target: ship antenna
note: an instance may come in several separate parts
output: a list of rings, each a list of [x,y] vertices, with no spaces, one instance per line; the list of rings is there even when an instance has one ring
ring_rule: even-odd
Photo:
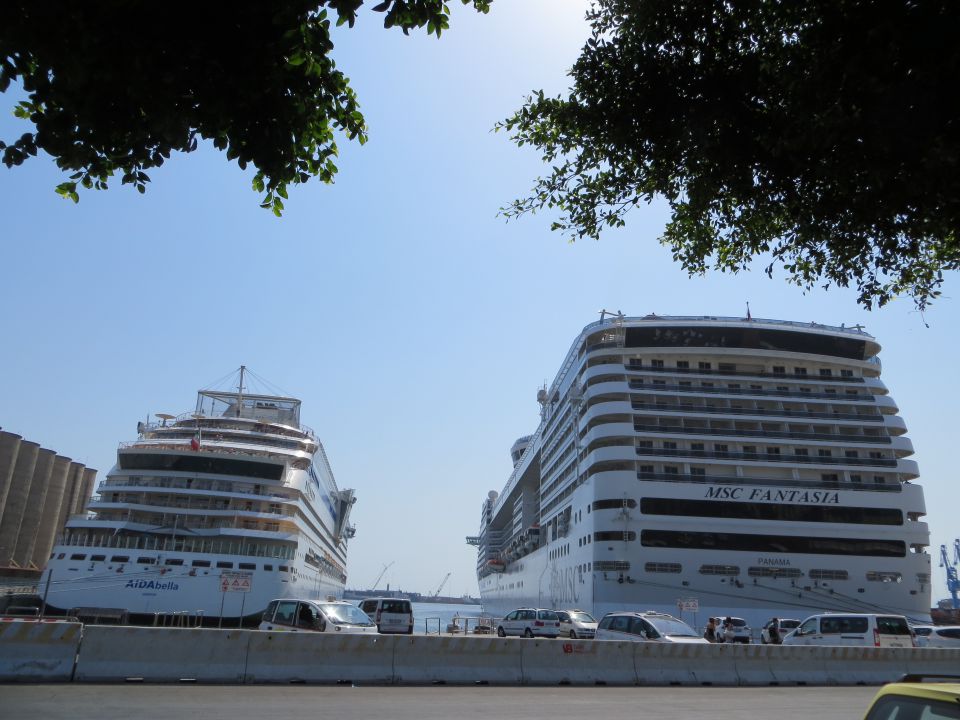
[[[241,411],[243,399],[245,366],[241,364],[240,371],[240,375],[238,391],[237,417],[241,417]]]

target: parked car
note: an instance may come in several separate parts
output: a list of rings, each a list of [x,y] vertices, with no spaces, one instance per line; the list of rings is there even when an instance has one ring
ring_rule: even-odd
[[[779,619],[780,643],[786,635],[800,625],[800,620],[783,618]],[[773,622],[773,617],[761,628],[761,644],[772,644],[770,633],[770,628]]]
[[[548,609],[521,608],[508,613],[499,623],[497,629],[498,636],[502,637],[513,635],[529,638],[536,637],[556,638],[560,633],[560,619],[556,612]]]
[[[376,625],[378,632],[383,633],[394,633],[413,634],[414,618],[410,600],[398,598],[366,598],[360,604],[360,608]]]
[[[695,643],[706,644],[707,640],[702,637],[691,627],[684,622],[668,614],[651,611],[642,612],[620,611],[605,614],[599,623],[594,638],[598,640],[614,640],[644,642]]]
[[[560,621],[560,635],[574,639],[581,638],[591,639],[595,636],[598,623],[596,619],[588,613],[582,610],[559,610],[556,611]]]
[[[960,682],[922,682],[922,677],[906,676],[903,682],[891,683],[883,686],[876,694],[865,716],[865,720],[902,720],[906,718],[960,718]]]
[[[878,647],[917,647],[917,641],[905,617],[897,615],[827,613],[812,616],[804,620],[799,627],[783,638],[783,645],[873,646]]]
[[[720,642],[726,642],[748,644],[752,642],[752,633],[751,629],[744,618],[734,617],[726,617],[721,619],[722,623],[718,625],[717,633]]]
[[[259,629],[267,631],[293,631],[359,633],[376,633],[376,627],[369,617],[353,604],[342,601],[322,601],[287,599],[278,599],[270,602],[263,614]]]
[[[914,625],[912,628],[916,636],[918,647],[930,647],[951,648],[960,647],[960,626]]]

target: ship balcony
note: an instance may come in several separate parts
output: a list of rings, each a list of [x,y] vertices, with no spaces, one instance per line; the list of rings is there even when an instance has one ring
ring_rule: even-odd
[[[624,380],[611,380],[597,381],[583,389],[583,401],[588,403],[602,396],[607,395],[627,397],[629,390],[627,384]]]
[[[886,396],[876,397],[869,393],[850,391],[842,393],[808,392],[789,390],[738,388],[707,386],[683,385],[664,383],[648,383],[632,380],[627,383],[631,393],[661,393],[665,392],[707,396],[711,397],[726,396],[744,398],[791,398],[807,401],[814,400],[832,403],[873,403]]]
[[[892,446],[894,450],[902,454],[912,454],[914,448],[907,438],[893,438],[883,435],[861,435],[842,433],[787,432],[764,430],[745,430],[733,428],[716,428],[645,424],[636,421],[632,427],[638,435],[650,434],[683,437],[691,440],[720,438],[746,438],[752,441],[764,441],[774,439],[798,440],[806,444],[844,446],[852,444],[861,445],[875,445],[888,449]],[[650,418],[637,418],[645,421]]]
[[[891,414],[895,415],[900,411],[896,403],[892,397],[888,395],[879,395],[874,397],[876,404],[884,414]]]
[[[864,386],[869,389],[876,396],[884,396],[888,394],[888,389],[881,379],[878,377],[864,377],[863,380]]]
[[[734,417],[739,420],[750,421],[762,421],[768,418],[780,419],[786,422],[791,420],[824,419],[840,425],[851,426],[859,426],[863,424],[884,424],[887,418],[893,418],[898,416],[882,415],[878,413],[866,414],[835,411],[820,412],[785,408],[763,408],[725,407],[711,406],[689,402],[682,404],[675,402],[664,402],[659,400],[651,402],[635,400],[630,403],[634,413],[650,413],[656,415],[674,414],[685,417],[721,415]]]
[[[613,400],[599,401],[592,405],[588,405],[581,414],[580,425],[588,425],[600,418],[604,416],[628,416],[632,415],[632,406],[629,400],[625,398],[621,400]]]
[[[898,415],[891,415],[887,414],[882,416],[884,424],[888,432],[892,436],[899,436],[905,434],[907,431],[906,423],[902,417]]]
[[[624,369],[632,374],[675,375],[697,379],[712,379],[720,377],[741,378],[754,378],[762,380],[781,382],[786,379],[816,381],[822,383],[839,383],[845,385],[857,385],[865,383],[865,378],[858,376],[845,376],[837,374],[825,375],[802,375],[755,371],[742,371],[714,368],[706,369],[697,367],[681,368],[673,366],[655,367],[649,364],[640,364],[629,362],[624,365]],[[755,364],[756,358],[752,357],[745,360],[750,364]],[[699,353],[690,358],[696,362],[699,358]],[[774,364],[784,364],[784,360],[777,360]]]
[[[777,464],[821,466],[832,469],[837,466],[847,466],[855,470],[865,466],[910,473],[909,462],[916,470],[916,463],[909,460],[885,457],[880,458],[841,457],[779,453],[702,450],[678,448],[635,447],[636,456],[667,459],[686,458],[701,462],[705,459],[722,463],[729,462],[735,464],[748,461],[754,464],[772,463]]]
[[[899,495],[895,501],[897,508],[905,504],[905,499],[900,493],[913,486],[903,484],[899,482],[891,483],[881,483],[863,482],[855,484],[840,481],[828,482],[821,479],[799,479],[751,476],[717,475],[695,475],[680,473],[664,473],[640,471],[635,474],[638,480],[645,482],[690,483],[694,484],[796,488],[839,490],[862,492],[895,493]]]
[[[623,440],[623,444],[633,444],[633,439],[635,432],[633,423],[627,422],[612,422],[597,425],[584,434],[581,440],[581,447],[589,447],[598,441],[614,438],[619,438]]]

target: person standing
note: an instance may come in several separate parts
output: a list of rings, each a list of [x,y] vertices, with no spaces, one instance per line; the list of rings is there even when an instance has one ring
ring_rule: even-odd
[[[713,643],[719,642],[715,619],[711,616],[708,620],[706,628],[703,636],[708,642]]]
[[[778,618],[773,618],[770,623],[769,630],[770,642],[773,644],[781,644],[782,640],[782,636],[780,626],[780,622]]]
[[[725,620],[722,627],[722,632],[723,642],[728,643],[732,643],[736,642],[736,637],[732,617],[728,616]]]

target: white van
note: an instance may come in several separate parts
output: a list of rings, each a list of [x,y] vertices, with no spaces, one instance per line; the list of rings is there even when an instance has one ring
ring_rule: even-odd
[[[334,600],[321,601],[289,599],[278,599],[270,602],[262,617],[258,630],[275,631],[343,633],[377,633],[376,626],[365,613],[351,603]]]
[[[360,609],[376,624],[377,630],[381,633],[394,633],[413,634],[414,620],[411,603],[408,599],[392,598],[366,598],[360,604]]]
[[[873,646],[878,647],[917,647],[916,639],[905,617],[896,615],[832,613],[810,616],[782,640],[783,645]]]

